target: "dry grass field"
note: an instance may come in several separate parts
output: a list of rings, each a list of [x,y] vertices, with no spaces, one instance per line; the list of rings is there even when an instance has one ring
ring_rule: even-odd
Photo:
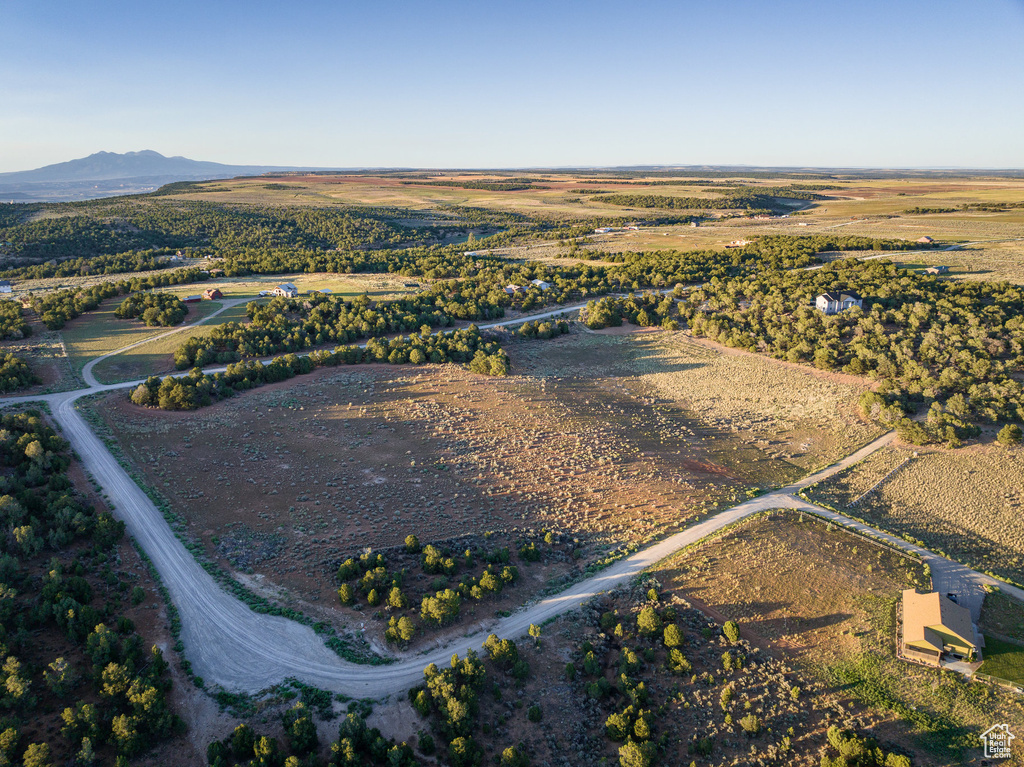
[[[1021,515],[1024,499],[1024,449],[1007,450],[995,444],[985,444],[952,451],[917,448],[918,456],[896,473],[880,488],[850,509],[849,504],[913,453],[907,448],[889,447],[871,456],[865,461],[813,488],[811,497],[866,520],[884,530],[921,540],[927,545],[973,567],[1018,582],[1024,581],[1024,522]]]
[[[687,524],[708,511],[745,499],[752,487],[803,474],[806,466],[828,462],[847,445],[869,439],[872,432],[838,415],[839,399],[827,407],[832,419],[819,435],[835,428],[839,436],[800,444],[757,444],[751,423],[736,432],[722,425],[737,412],[759,413],[749,400],[756,394],[746,359],[723,356],[722,370],[707,370],[691,384],[692,395],[708,398],[680,404],[659,395],[647,379],[656,370],[661,376],[694,375],[673,360],[658,360],[659,346],[645,336],[613,336],[577,333],[554,341],[508,345],[517,374],[503,379],[482,378],[455,366],[410,369],[372,366],[320,371],[302,379],[266,387],[191,414],[142,410],[130,404],[124,392],[112,393],[99,409],[144,478],[189,522],[190,535],[206,543],[207,555],[285,598],[332,604],[336,563],[367,548],[397,547],[412,532],[425,543],[493,530],[548,529],[577,539],[580,566],[621,544],[639,543]],[[733,362],[751,377],[746,390],[724,377]],[[804,420],[794,419],[786,439],[803,439]],[[534,590],[563,571],[538,570]],[[787,369],[781,380],[792,374],[793,395],[807,384]],[[842,388],[821,391],[822,396],[846,397]],[[764,372],[776,364],[762,359]]]

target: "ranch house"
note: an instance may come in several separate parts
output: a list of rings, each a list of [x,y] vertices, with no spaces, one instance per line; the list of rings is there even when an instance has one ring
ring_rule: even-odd
[[[833,315],[854,307],[863,307],[863,300],[858,294],[852,291],[841,291],[837,290],[821,294],[816,298],[815,307],[827,315]]]
[[[931,266],[925,269],[924,273],[931,275],[935,275],[944,274],[948,273],[949,267],[945,265],[938,265],[934,266]]]
[[[0,293],[12,293],[12,284],[6,280],[2,280],[0,283]]]
[[[914,589],[903,590],[903,619],[902,646],[905,657],[939,667],[944,656],[971,661],[976,660],[982,644],[972,623],[970,611],[937,592],[921,594]]]
[[[202,294],[202,298],[205,300],[210,300],[219,299],[223,298],[223,294],[219,289],[215,288],[207,288]]]
[[[274,288],[271,295],[291,298],[298,298],[299,292],[294,284],[290,283],[283,283]]]

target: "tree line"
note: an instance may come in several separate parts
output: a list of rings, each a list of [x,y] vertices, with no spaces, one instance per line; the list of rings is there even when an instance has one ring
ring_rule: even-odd
[[[176,284],[185,284],[209,279],[209,275],[197,269],[185,269],[115,282],[107,282],[84,288],[73,288],[49,293],[38,296],[30,294],[29,299],[34,310],[40,317],[41,321],[51,330],[59,330],[69,321],[86,312],[96,309],[107,298],[149,290],[159,287]]]
[[[426,327],[418,334],[390,339],[372,338],[363,349],[353,345],[338,347],[332,351],[318,350],[304,356],[289,354],[275,359],[266,364],[250,360],[229,365],[224,373],[207,374],[198,368],[183,376],[151,377],[132,391],[131,399],[137,405],[170,410],[190,410],[205,406],[243,391],[309,373],[319,367],[366,363],[417,364],[453,362],[466,363],[473,372],[497,376],[506,375],[509,370],[509,359],[498,344],[483,337],[474,325],[466,329],[434,334]]]

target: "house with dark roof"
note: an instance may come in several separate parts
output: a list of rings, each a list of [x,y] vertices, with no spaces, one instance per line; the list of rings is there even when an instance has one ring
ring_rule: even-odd
[[[0,293],[12,293],[12,285],[9,281],[5,280],[0,280]]]
[[[944,657],[949,657],[972,661],[977,659],[982,642],[973,625],[970,611],[937,592],[921,594],[914,589],[903,590],[903,616],[902,647],[905,657],[939,667]]]
[[[857,293],[847,290],[834,290],[817,296],[815,303],[816,308],[827,315],[833,315],[854,307],[863,307],[863,300]]]

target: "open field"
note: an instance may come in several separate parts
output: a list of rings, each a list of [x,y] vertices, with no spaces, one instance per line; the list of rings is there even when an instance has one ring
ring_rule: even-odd
[[[339,620],[334,572],[339,562],[369,547],[383,550],[401,545],[407,535],[416,534],[422,543],[445,542],[454,556],[477,545],[468,537],[496,530],[500,543],[517,551],[516,530],[548,529],[573,541],[564,554],[525,569],[518,600],[575,571],[619,544],[637,544],[694,520],[707,511],[746,497],[752,485],[779,484],[866,442],[874,432],[840,414],[848,389],[823,385],[770,360],[757,360],[763,375],[748,375],[755,359],[707,353],[720,361],[698,376],[662,352],[650,335],[620,336],[581,333],[542,343],[512,343],[508,347],[517,375],[504,379],[483,378],[454,366],[401,370],[376,366],[321,371],[299,381],[265,387],[195,413],[150,412],[130,405],[124,392],[108,395],[100,411],[150,486],[166,496],[210,557],[283,601],[300,600],[329,620]],[[770,408],[772,396],[796,396],[800,390],[829,398],[827,429],[818,417],[818,439],[797,445],[756,443],[740,420],[737,433],[721,425],[737,412],[767,414],[751,404],[759,397]],[[688,380],[691,399],[681,404],[653,395],[647,375]],[[818,416],[804,412],[790,423],[789,440],[804,439],[801,419]],[[517,603],[508,596],[482,604],[485,610],[506,609]],[[419,574],[409,592],[418,598],[431,580]],[[745,389],[727,378],[737,368],[749,376]],[[757,380],[773,381],[774,390],[756,391]]]
[[[733,619],[749,632],[748,638],[790,659],[799,667],[826,683],[833,691],[853,699],[883,719],[871,726],[875,736],[917,752],[914,765],[962,763],[977,752],[977,736],[990,725],[992,717],[1006,716],[1016,727],[1024,726],[1024,716],[1011,695],[979,685],[967,685],[953,676],[896,660],[895,655],[895,609],[901,589],[926,584],[919,564],[863,539],[789,511],[755,519],[716,540],[674,557],[652,573],[665,589],[706,608],[720,619]]]
[[[60,332],[67,350],[71,365],[76,374],[80,374],[82,367],[90,360],[126,346],[164,333],[173,328],[163,327],[148,327],[140,321],[119,319],[113,314],[122,300],[115,297],[106,301],[96,310],[88,312],[69,322]],[[189,324],[209,315],[221,307],[220,301],[204,301],[197,304],[189,304],[189,312],[183,323]],[[185,338],[188,331],[183,331],[181,338]]]
[[[684,598],[697,600],[716,613],[738,622],[759,641],[805,663],[826,663],[860,649],[859,636],[870,629],[872,611],[880,601],[897,597],[903,588],[928,587],[920,563],[824,524],[811,517],[792,512],[779,512],[751,521],[717,539],[668,560],[652,572],[652,576]]]
[[[426,283],[416,278],[405,278],[382,274],[356,274],[350,275],[319,273],[294,273],[290,274],[250,275],[240,277],[215,277],[206,282],[190,285],[169,286],[160,290],[182,297],[210,288],[219,288],[227,299],[246,298],[256,298],[261,291],[273,290],[277,285],[288,282],[294,284],[301,294],[311,291],[328,290],[341,297],[351,298],[365,293],[376,299],[413,293]]]
[[[1024,240],[1010,242],[994,242],[968,246],[961,249],[929,255],[922,254],[913,256],[913,260],[903,260],[898,257],[892,258],[893,262],[904,268],[923,269],[935,264],[948,265],[950,278],[990,280],[1004,280],[1018,284],[1024,284]]]
[[[977,569],[1019,582],[1024,581],[1024,523],[1020,516],[1024,500],[1024,449],[1007,450],[990,443],[953,451],[917,448],[918,456],[897,472],[882,486],[851,509],[848,504],[866,491],[894,468],[913,454],[907,448],[887,447],[865,461],[813,488],[809,497],[866,520],[881,529],[923,541],[925,546],[940,551]]]
[[[209,322],[194,328],[162,338],[158,338],[127,351],[108,358],[94,367],[93,374],[100,383],[113,383],[136,380],[152,375],[164,375],[175,371],[173,352],[190,337],[203,337],[209,335],[213,328],[228,322],[247,322],[246,306],[242,304],[228,309]],[[201,304],[220,304],[219,300]]]
[[[781,485],[842,458],[881,434],[876,426],[860,421],[855,412],[856,399],[869,385],[851,376],[832,375],[695,340],[683,333],[654,332],[619,338],[594,334],[587,343],[596,344],[595,353],[604,345],[621,345],[628,350],[636,379],[658,400],[676,406],[707,429],[702,439],[725,448],[716,453],[717,460],[738,470],[752,482],[768,486]],[[546,354],[544,347],[537,347],[536,354]]]
[[[42,322],[33,316],[28,319],[32,334],[26,338],[0,342],[0,354],[12,353],[26,360],[41,382],[37,385],[20,393],[47,393],[53,391],[63,391],[76,388],[82,384],[77,371],[72,368],[61,333],[48,330]]]

